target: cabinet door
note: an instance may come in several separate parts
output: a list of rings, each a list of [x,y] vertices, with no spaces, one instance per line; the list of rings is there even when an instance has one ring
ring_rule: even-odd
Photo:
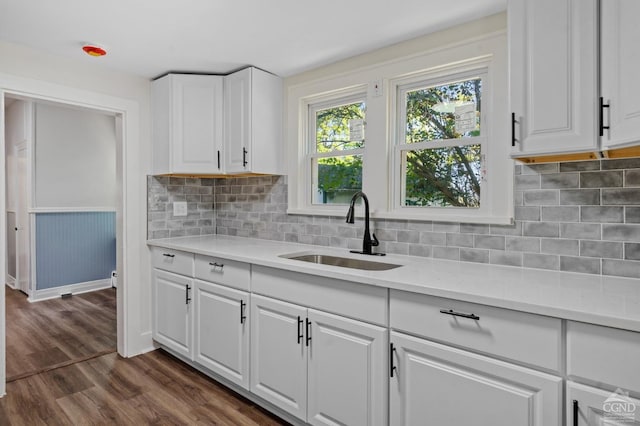
[[[252,156],[251,147],[252,128],[251,117],[252,79],[252,69],[248,68],[224,77],[225,91],[224,103],[225,111],[225,127],[224,148],[225,172],[232,173],[251,171],[251,160]]]
[[[562,424],[562,379],[522,367],[396,332],[391,332],[393,376],[390,380],[391,425],[423,425],[528,426],[558,426]]]
[[[566,425],[575,426],[599,426],[603,425],[614,426],[640,426],[640,400],[630,398],[620,390],[615,392],[605,391],[567,381],[567,405],[566,409],[567,417]]]
[[[194,360],[212,371],[241,386],[248,389],[249,385],[248,365],[249,361],[249,337],[248,312],[249,293],[214,284],[196,280],[194,296],[195,307],[194,330]]]
[[[309,309],[308,316],[311,326],[309,353],[308,378],[308,412],[307,421],[314,425],[383,425],[386,421],[386,391],[387,386],[386,367],[386,329],[381,327]]]
[[[596,120],[598,79],[597,32],[597,0],[510,0],[508,9],[509,19],[510,91],[511,110],[516,117],[515,136],[517,140],[512,152],[514,157],[570,152],[598,150],[598,141]]]
[[[172,111],[171,148],[172,156],[171,173],[216,173],[222,171],[218,163],[218,153],[221,145],[223,133],[223,76],[194,75],[172,75]]]
[[[153,339],[178,353],[192,359],[192,335],[193,309],[191,301],[191,293],[194,281],[190,278],[154,269],[152,301],[153,299]]]
[[[611,106],[604,110],[604,124],[610,127],[603,132],[603,147],[608,148],[623,145],[640,143],[640,86],[637,81],[640,70],[640,50],[637,45],[640,38],[640,26],[637,21],[640,11],[640,2],[636,0],[601,0],[601,49],[602,95],[605,103]]]
[[[306,342],[304,338],[304,321],[306,317],[306,309],[296,305],[252,294],[251,302],[251,392],[270,402],[280,408],[301,419],[306,420],[307,404],[307,367]]]

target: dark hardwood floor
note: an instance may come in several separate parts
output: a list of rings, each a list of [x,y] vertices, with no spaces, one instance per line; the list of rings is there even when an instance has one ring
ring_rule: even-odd
[[[6,338],[7,382],[11,381],[53,368],[67,365],[93,357],[116,351],[117,338],[116,317],[116,289],[108,289],[77,295],[66,299],[58,298],[32,303],[28,302],[25,294],[17,290],[13,290],[5,286],[6,304]]]
[[[166,353],[160,350],[128,359],[121,358],[116,352],[116,289],[110,289],[74,296],[68,299],[55,299],[29,304],[25,295],[18,291],[6,288],[7,323],[7,393],[0,401],[0,425],[144,425],[148,424],[169,425],[287,425],[283,421]]]
[[[286,425],[287,423],[268,413],[247,400],[213,381],[197,371],[162,351],[159,350],[125,360],[113,353],[25,378],[7,384],[7,395],[0,400],[0,425],[144,425],[148,424],[171,425]]]

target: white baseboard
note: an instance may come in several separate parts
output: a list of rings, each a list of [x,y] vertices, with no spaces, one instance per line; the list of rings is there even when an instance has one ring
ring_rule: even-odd
[[[153,341],[152,336],[152,331],[147,331],[149,332],[142,333],[140,337],[140,341],[141,345],[134,353],[129,356],[130,357],[136,356],[156,350],[159,346]]]
[[[6,285],[10,288],[15,290],[17,288],[16,286],[16,282],[15,278],[7,274],[5,280]]]
[[[111,278],[68,285],[48,289],[34,290],[27,300],[30,302],[35,302],[60,297],[61,295],[70,293],[74,295],[109,288],[111,288]]]

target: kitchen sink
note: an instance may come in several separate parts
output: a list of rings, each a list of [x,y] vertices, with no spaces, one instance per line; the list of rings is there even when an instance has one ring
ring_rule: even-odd
[[[400,267],[403,265],[372,261],[361,259],[342,257],[320,254],[295,254],[291,255],[285,255],[279,256],[284,258],[318,264],[343,267],[348,268],[375,271],[381,271],[388,270]]]

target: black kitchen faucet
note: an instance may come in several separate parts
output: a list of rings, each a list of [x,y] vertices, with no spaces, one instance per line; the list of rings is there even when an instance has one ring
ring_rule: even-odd
[[[384,253],[376,253],[372,252],[372,247],[379,245],[379,242],[374,233],[372,238],[370,234],[370,221],[369,204],[367,196],[361,191],[354,194],[351,200],[350,205],[346,218],[346,222],[352,224],[355,222],[355,203],[358,198],[362,198],[365,206],[365,226],[363,240],[363,251],[351,250],[352,253],[356,253],[370,255],[384,256]]]

